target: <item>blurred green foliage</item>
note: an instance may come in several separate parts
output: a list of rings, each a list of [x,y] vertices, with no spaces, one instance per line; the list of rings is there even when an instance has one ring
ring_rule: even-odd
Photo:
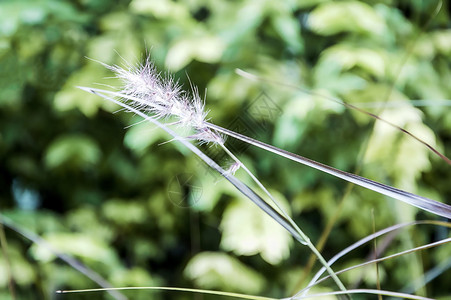
[[[189,88],[188,78],[202,90],[208,89],[206,104],[213,122],[335,167],[445,202],[451,200],[451,168],[412,138],[384,125],[354,111],[347,110],[317,94],[338,98],[364,107],[407,129],[451,157],[451,115],[449,107],[434,105],[432,101],[451,99],[451,22],[447,0],[436,14],[437,1],[379,0],[354,1],[302,0],[276,1],[172,0],[71,0],[2,0],[0,4],[0,211],[20,226],[39,234],[61,252],[74,256],[115,286],[165,286],[205,288],[281,297],[292,294],[301,277],[310,251],[294,242],[278,225],[245,201],[226,181],[220,179],[176,142],[161,144],[171,138],[145,123],[124,129],[140,121],[127,113],[115,113],[119,108],[75,86],[120,85],[101,64],[135,65],[150,54],[161,72],[170,71]],[[433,216],[360,188],[353,189],[339,207],[347,185],[344,181],[229,140],[243,160],[287,208],[313,241],[317,241],[327,222],[340,212],[324,251],[326,259],[358,239],[372,233],[373,215],[377,230],[398,222]],[[46,247],[40,246],[5,228],[7,246],[0,256],[0,299],[12,299],[7,280],[12,273],[17,299],[55,299],[55,290],[97,287],[95,283],[56,258]],[[449,260],[450,246],[439,248],[379,265],[382,288],[398,291],[436,265]],[[448,236],[447,230],[417,226],[390,245],[390,253]],[[418,293],[439,298],[450,294],[451,272],[447,269]],[[374,287],[376,280],[374,269],[351,272],[343,278],[348,286],[360,281],[362,287]],[[191,299],[193,295],[165,292],[134,291],[126,293],[132,299]],[[265,77],[317,93],[313,95],[279,84],[250,80],[233,73],[237,67]],[[335,269],[363,262],[371,247],[362,249]],[[107,293],[68,295],[57,299],[111,299]],[[188,173],[189,185],[173,191],[174,177]],[[202,148],[225,166],[230,163],[214,148]],[[427,107],[414,107],[412,100],[431,100]],[[324,284],[325,289],[335,288],[332,283]]]

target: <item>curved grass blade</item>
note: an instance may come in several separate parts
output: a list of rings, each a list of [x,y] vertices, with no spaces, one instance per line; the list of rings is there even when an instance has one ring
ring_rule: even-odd
[[[385,195],[404,202],[429,212],[446,218],[451,219],[451,206],[434,200],[411,193],[368,179],[364,177],[360,176],[340,170],[304,157],[262,142],[221,127],[208,122],[207,123],[209,128],[270,152],[282,156],[291,160],[308,166],[355,184]]]
[[[398,224],[389,227],[381,230],[365,237],[349,246],[341,251],[329,260],[327,263],[330,267],[333,264],[345,255],[357,248],[370,241],[378,237],[405,227],[417,225],[431,225],[444,226],[450,228],[451,224],[446,222],[425,220],[427,221],[417,221]],[[317,272],[308,285],[308,286],[297,293],[296,296],[298,295],[307,293],[310,288],[319,282],[318,280],[325,270],[324,266]],[[441,245],[440,240],[435,246]],[[420,246],[417,250],[425,249]],[[410,249],[404,252],[410,253],[414,251],[406,252],[413,249]],[[382,260],[389,259],[387,258],[379,258]],[[394,254],[394,257],[400,255]],[[377,261],[366,262],[371,263]],[[326,278],[324,278],[319,281],[322,281]],[[428,248],[434,246],[429,246]],[[336,273],[343,272],[340,271]]]
[[[387,256],[369,261],[343,269],[334,273],[339,274],[341,274],[348,271],[362,267],[372,264],[377,263],[394,258],[417,251],[424,250],[430,248],[435,247],[451,242],[451,238],[446,238],[448,239],[443,239],[439,241],[413,248],[403,251]],[[318,280],[314,285],[315,285],[322,282],[326,280],[331,277],[328,275]],[[303,289],[302,291],[303,295],[305,292]],[[310,289],[313,285],[308,287]]]
[[[107,289],[112,287],[103,277],[94,271],[88,268],[82,263],[76,259],[71,256],[61,252],[56,249],[44,239],[32,232],[23,228],[18,227],[13,221],[1,214],[0,215],[0,223],[23,236],[34,243],[45,248],[57,257],[68,264],[76,270],[83,274],[89,278],[100,286]],[[126,300],[127,298],[123,295],[117,291],[113,290],[109,292],[112,297],[119,300]]]
[[[274,298],[272,298],[235,293],[210,290],[196,289],[188,288],[166,287],[121,287],[117,288],[104,288],[92,289],[70,290],[60,290],[55,292],[59,294],[79,293],[98,292],[109,291],[113,290],[114,291],[139,290],[156,290],[163,291],[184,292],[206,294],[213,295],[222,296],[240,299],[259,300],[278,300]]]

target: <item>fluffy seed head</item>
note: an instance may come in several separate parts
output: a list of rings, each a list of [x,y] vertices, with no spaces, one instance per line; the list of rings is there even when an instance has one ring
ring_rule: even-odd
[[[188,93],[183,90],[178,82],[169,76],[165,76],[158,72],[149,58],[144,63],[134,68],[125,69],[118,66],[112,66],[106,65],[107,68],[113,71],[116,75],[124,84],[121,91],[124,96],[124,100],[134,107],[146,113],[150,113],[159,118],[175,117],[180,126],[192,128],[196,133],[190,137],[203,142],[223,143],[224,142],[221,136],[207,127],[206,122],[207,113],[204,108],[204,103],[200,97],[196,87],[192,87],[192,94]]]

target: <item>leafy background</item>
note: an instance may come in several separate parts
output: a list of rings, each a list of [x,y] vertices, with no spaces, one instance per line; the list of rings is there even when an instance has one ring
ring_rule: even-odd
[[[414,107],[412,100],[440,101],[451,98],[451,22],[447,0],[436,15],[437,1],[377,0],[357,1],[297,0],[282,1],[168,0],[133,0],[109,1],[3,0],[0,5],[0,211],[20,226],[40,235],[61,252],[72,255],[116,286],[168,286],[204,288],[286,298],[307,283],[313,272],[304,269],[310,254],[306,248],[294,243],[287,233],[175,142],[163,144],[170,137],[146,124],[124,128],[140,121],[127,113],[115,113],[119,108],[76,88],[76,86],[121,85],[96,60],[109,64],[136,65],[149,53],[160,71],[171,73],[189,89],[188,77],[202,91],[207,88],[206,104],[213,122],[324,163],[447,203],[451,200],[450,167],[416,141],[387,126],[318,96],[282,85],[238,77],[235,67],[326,96],[336,97],[365,108],[405,128],[451,157],[451,114],[448,106]],[[374,230],[402,221],[436,218],[413,208],[361,188],[348,191],[346,182],[229,140],[231,146],[293,216],[315,243],[329,222],[336,217],[323,253],[326,259]],[[0,298],[11,299],[7,268],[10,263],[17,299],[111,299],[107,293],[56,296],[54,290],[97,287],[95,283],[54,256],[46,247],[38,246],[5,227],[6,241],[0,259]],[[448,245],[380,264],[379,279],[383,288],[399,291],[439,264],[450,264]],[[449,231],[439,227],[417,226],[385,241],[388,245],[386,255],[449,236]],[[437,278],[418,290],[419,294],[450,300],[451,271],[445,267]],[[218,297],[167,292],[134,291],[126,294],[132,299],[214,299]],[[374,287],[377,277],[374,268],[345,273],[342,278],[348,286]],[[363,262],[373,249],[369,245],[347,257],[336,269]],[[229,163],[216,148],[202,148],[226,167]],[[187,178],[191,187],[176,185],[176,178]],[[327,291],[336,287],[329,281],[315,291]],[[249,180],[238,171],[239,178]]]

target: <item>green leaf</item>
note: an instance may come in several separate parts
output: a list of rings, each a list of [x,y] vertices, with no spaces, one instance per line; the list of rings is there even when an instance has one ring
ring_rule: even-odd
[[[216,63],[221,59],[225,46],[224,42],[217,37],[206,35],[198,37],[189,37],[183,38],[175,42],[170,48],[165,61],[165,64],[167,68],[174,71],[178,71],[195,59],[202,62],[211,63]]]
[[[86,206],[69,212],[65,218],[67,226],[68,227],[77,232],[81,232],[92,237],[101,239],[105,241],[109,241],[114,238],[115,234],[114,229],[109,223],[103,222],[99,217],[98,211],[94,207],[90,206]]]
[[[124,269],[116,270],[112,275],[111,279],[114,286],[150,286],[156,284],[150,275],[144,268],[135,267],[131,269]]]
[[[220,227],[222,231],[221,247],[226,250],[232,251],[238,255],[251,255],[260,254],[263,259],[271,264],[277,264],[289,256],[289,248],[292,242],[291,237],[287,231],[258,209],[248,201],[235,201],[229,204],[223,216]],[[282,195],[274,194],[278,200],[282,200]]]
[[[264,1],[245,1],[243,5],[240,5],[238,10],[235,8],[227,10],[225,15],[223,11],[216,11],[214,16],[218,18],[217,24],[220,36],[225,40],[228,45],[242,43],[244,38],[252,36],[264,19],[265,15],[265,7],[266,3],[261,3]],[[232,50],[230,47],[228,50]]]
[[[2,1],[0,4],[0,31],[1,35],[10,36],[14,34],[19,27],[21,23],[24,23],[32,25],[36,25],[42,23],[47,15],[47,12],[43,6],[27,1]]]
[[[433,33],[432,38],[434,42],[435,46],[439,52],[445,55],[449,55],[451,52],[451,31],[449,28],[448,30],[444,30]]]
[[[297,4],[298,8],[307,8],[318,5],[318,4],[332,1],[334,0],[297,0],[298,3]]]
[[[360,48],[353,45],[343,43],[329,48],[322,53],[321,60],[325,60],[325,63],[333,61],[338,63],[344,71],[355,67],[359,67],[375,77],[381,78],[385,76],[385,60],[382,54],[382,51],[378,51],[373,49],[364,48]]]
[[[104,216],[108,219],[117,224],[121,225],[134,224],[138,224],[144,222],[147,216],[147,214],[144,205],[137,202],[128,201],[122,200],[109,200],[103,205],[102,210]]]
[[[94,82],[97,82],[99,78],[105,77],[106,72],[98,66],[94,66],[90,64],[72,75],[66,83],[62,90],[56,93],[54,100],[54,107],[60,111],[68,111],[77,108],[88,117],[93,117],[97,112],[100,107],[105,107],[105,101],[102,101],[93,95],[86,95],[86,93],[76,88],[76,86],[85,84],[90,85]]]
[[[317,33],[323,35],[331,35],[343,32],[365,33],[373,35],[381,35],[385,29],[385,24],[383,18],[378,15],[372,7],[362,2],[356,1],[348,1],[344,2],[331,2],[320,5],[311,13],[308,19],[309,26]]]
[[[146,123],[133,126],[129,129],[127,131],[124,138],[124,144],[130,149],[136,152],[137,154],[142,155],[144,154],[149,146],[155,143],[158,139],[162,138],[166,138],[161,130],[156,130],[155,126],[153,126],[146,122]]]
[[[149,15],[157,18],[166,19],[171,19],[173,18],[178,20],[187,18],[189,15],[189,11],[187,10],[187,6],[181,3],[168,0],[154,0],[150,1],[146,0],[133,0],[130,4],[130,8],[132,12],[139,14]]]
[[[353,74],[349,72],[342,72],[342,63],[327,56],[323,56],[314,68],[313,76],[315,84],[315,88],[325,90],[320,92],[321,95],[330,96],[334,96],[334,94],[342,94],[352,90],[365,88],[366,81],[358,75]],[[316,101],[331,102],[320,98],[324,97],[316,97]],[[336,104],[335,107],[339,107]]]
[[[26,1],[22,0],[8,1],[4,0],[0,2],[0,33],[9,36],[14,34],[21,24],[34,25],[39,25],[45,23],[49,15],[53,15],[56,19],[75,22],[81,22],[86,20],[86,16],[74,9],[74,7],[69,3],[64,1],[50,0],[44,0]]]
[[[403,189],[415,192],[416,186],[416,180],[420,177],[422,173],[430,169],[431,165],[429,158],[429,150],[420,143],[407,135],[401,135],[398,131],[387,125],[381,122],[377,122],[372,133],[365,159],[367,163],[374,165],[371,170],[379,170],[380,173],[369,177],[385,176],[387,171],[394,175],[394,185]],[[396,120],[396,124],[413,133],[433,147],[437,147],[433,131],[422,122],[422,114],[420,110],[406,104],[402,109],[387,109],[379,116],[387,120]],[[416,210],[409,210],[409,216],[405,215],[400,217],[406,220],[412,220]],[[408,212],[403,207],[404,213]]]
[[[282,38],[286,44],[290,46],[295,53],[299,53],[303,51],[304,47],[300,32],[300,25],[297,20],[286,15],[276,16],[272,21],[277,32]]]
[[[283,115],[277,120],[274,137],[274,144],[284,149],[289,150],[298,145],[301,140],[304,133],[307,128],[309,115],[315,108],[316,104],[313,98],[309,95],[302,95],[300,94],[290,100],[283,108]]]
[[[99,239],[88,236],[84,233],[80,234],[70,233],[53,233],[43,235],[43,237],[53,248],[59,252],[75,256],[93,261],[98,261],[104,263],[105,265],[112,264],[117,265],[117,258],[115,253],[110,246]],[[47,262],[54,260],[56,258],[54,254],[45,247],[46,246],[34,244],[30,250],[32,256],[37,260]]]
[[[83,135],[65,135],[59,137],[50,144],[45,155],[45,163],[48,168],[52,169],[64,166],[83,169],[84,168],[93,166],[97,164],[102,154],[100,149],[95,141],[88,137]]]
[[[253,294],[260,292],[264,286],[264,279],[261,275],[245,265],[235,258],[224,253],[202,252],[193,257],[189,262],[184,271],[185,276],[194,281],[198,287],[209,289],[216,289]]]

